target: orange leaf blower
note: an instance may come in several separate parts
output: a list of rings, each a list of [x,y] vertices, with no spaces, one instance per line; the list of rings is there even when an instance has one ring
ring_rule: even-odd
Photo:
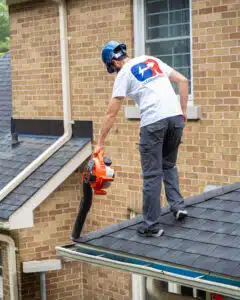
[[[89,161],[88,166],[86,172],[84,172],[83,176],[83,180],[87,182],[89,182],[90,186],[94,189],[94,194],[98,194],[105,195],[108,193],[104,189],[109,187],[111,183],[114,179],[114,171],[115,170],[110,167],[112,163],[111,159],[107,158],[108,157],[103,157],[104,153],[102,150],[97,153],[94,153],[94,155],[93,159]]]
[[[103,156],[105,152],[101,151],[97,153],[94,153],[93,158],[89,161],[86,169],[83,175],[83,197],[81,200],[79,210],[74,226],[72,233],[72,238],[75,242],[79,239],[85,220],[90,209],[92,204],[92,191],[94,191],[94,194],[102,195],[106,195],[107,193],[105,189],[109,187],[111,183],[114,179],[114,170],[110,167],[112,163],[111,159]]]

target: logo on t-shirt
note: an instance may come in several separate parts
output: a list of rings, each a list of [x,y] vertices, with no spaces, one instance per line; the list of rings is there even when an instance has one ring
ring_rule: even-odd
[[[163,74],[163,73],[158,64],[158,62],[153,59],[148,59],[143,62],[137,64],[132,67],[131,70],[132,74],[136,77],[137,80],[142,82],[150,78],[160,76],[158,75],[162,76]]]

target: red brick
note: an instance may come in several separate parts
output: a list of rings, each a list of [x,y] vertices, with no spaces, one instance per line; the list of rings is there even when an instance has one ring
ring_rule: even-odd
[[[199,10],[199,14],[201,15],[202,14],[207,14],[212,13],[213,10],[212,7],[207,7],[209,8],[204,8]]]
[[[228,7],[226,6],[217,6],[219,7],[214,7],[213,10],[213,12],[221,12],[229,10],[228,9]]]

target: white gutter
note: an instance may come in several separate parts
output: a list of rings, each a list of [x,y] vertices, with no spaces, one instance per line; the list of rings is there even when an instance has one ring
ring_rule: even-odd
[[[154,278],[183,285],[185,286],[196,287],[196,288],[214,293],[217,293],[235,298],[240,298],[240,288],[220,283],[208,281],[198,277],[194,278],[152,268],[148,265],[151,265],[151,261],[149,259],[149,264],[145,265],[139,265],[110,259],[103,256],[97,256],[91,255],[81,252],[76,251],[62,247],[57,246],[56,248],[58,254],[64,258],[72,260],[77,260],[87,262],[93,264],[100,265],[113,268],[127,272],[129,272]],[[94,248],[84,245],[84,249],[94,249]],[[114,254],[114,252],[108,251],[106,253]],[[122,257],[127,257],[123,254],[121,254]]]
[[[0,234],[0,242],[8,243],[7,250],[9,275],[9,282],[10,296],[10,300],[17,300],[19,299],[18,290],[17,269],[16,266],[16,249],[14,240],[9,236],[4,234]]]
[[[66,143],[69,141],[72,136],[71,115],[70,89],[69,68],[68,50],[67,29],[67,13],[65,0],[57,0],[59,8],[59,16],[60,38],[61,58],[62,80],[62,89],[64,124],[64,135],[60,138],[30,164],[11,181],[0,191],[0,202],[23,181],[37,169],[41,165]]]

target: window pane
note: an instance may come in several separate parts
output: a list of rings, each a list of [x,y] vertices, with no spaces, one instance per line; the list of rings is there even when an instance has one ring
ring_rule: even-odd
[[[164,26],[165,27],[160,27],[152,28],[148,29],[148,39],[165,38],[167,36],[168,38],[168,27]]]
[[[170,66],[174,65],[173,64],[173,57],[171,56],[158,56],[158,58],[162,60],[162,61]]]
[[[173,47],[172,52],[173,54],[186,53],[190,53],[190,40],[188,37],[187,39],[179,40],[177,40],[173,41]]]
[[[165,42],[156,42],[148,43],[146,49],[147,54],[150,55],[156,56],[167,55],[172,54],[172,52],[170,48],[168,47],[170,47],[172,43],[171,41],[167,41]]]
[[[169,28],[169,37],[175,37],[184,36],[188,36],[189,34],[189,25],[187,24],[183,24],[185,25],[174,25],[170,27]]]
[[[146,1],[147,5],[147,13],[150,13],[163,12],[168,10],[168,0],[160,0],[156,1],[156,0],[154,1],[148,0]]]
[[[174,10],[188,8],[189,6],[189,0],[169,0],[169,8],[170,10]]]
[[[186,54],[190,54],[190,40],[188,39],[185,39],[181,40],[167,41],[155,42],[151,42],[147,43],[146,48],[146,53],[149,55],[158,56],[167,55]]]
[[[169,23],[171,24],[188,23],[189,23],[189,10],[180,10],[182,11],[178,11],[170,12],[169,17]]]
[[[158,13],[160,14],[148,15],[148,26],[150,27],[155,26],[164,25],[168,24],[168,13]]]
[[[181,55],[177,55],[173,56],[173,66],[174,68],[181,67],[186,67],[190,66],[190,55],[188,54],[179,54]]]

